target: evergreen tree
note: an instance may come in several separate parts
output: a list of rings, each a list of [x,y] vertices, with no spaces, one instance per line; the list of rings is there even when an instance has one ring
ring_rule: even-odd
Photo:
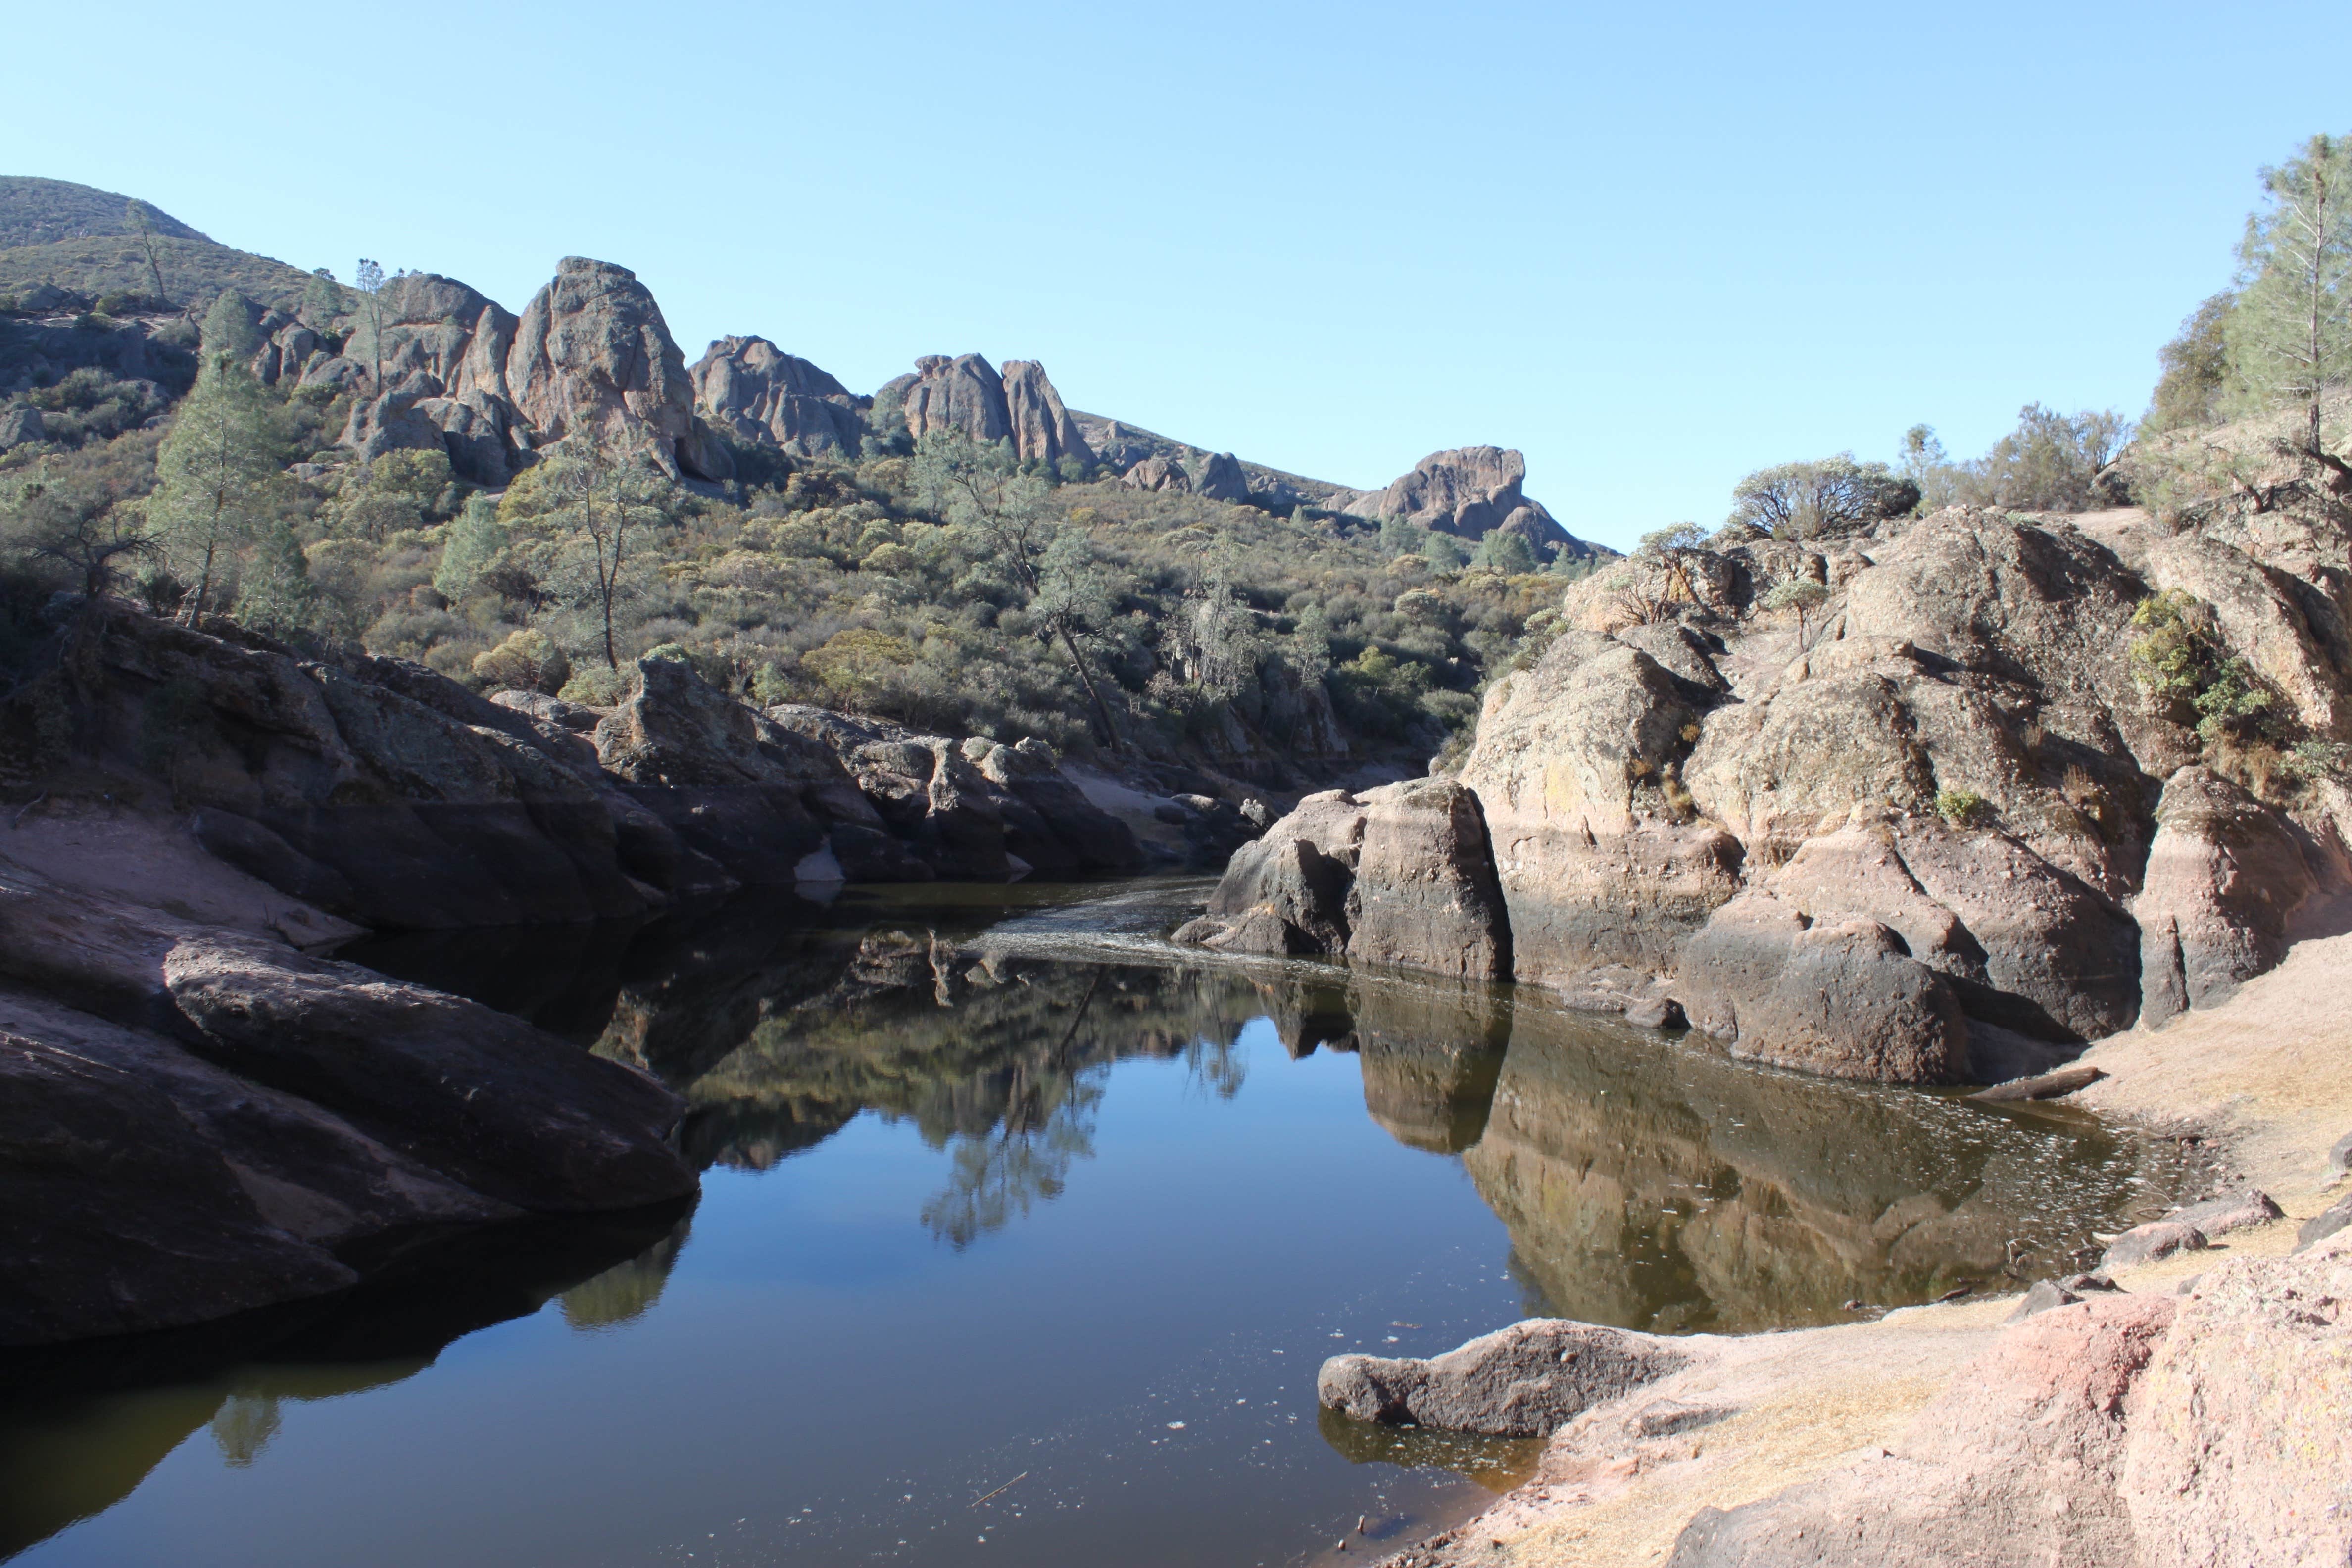
[[[205,353],[204,367],[158,452],[159,485],[149,513],[173,572],[187,587],[180,613],[191,625],[205,612],[241,551],[273,513],[279,474],[275,451],[275,407],[248,370],[227,353]]]
[[[2321,426],[2325,397],[2352,376],[2352,141],[2322,135],[2314,137],[2286,163],[2261,171],[2266,208],[2251,216],[2240,247],[2242,291],[2225,328],[2231,368],[2242,390],[2258,406],[2294,406],[2305,415],[2304,450],[2314,460],[2325,460]]]

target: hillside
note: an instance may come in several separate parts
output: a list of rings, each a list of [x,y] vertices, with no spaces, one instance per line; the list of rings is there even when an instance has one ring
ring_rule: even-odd
[[[22,176],[0,177],[0,298],[22,295],[45,283],[92,300],[113,293],[147,298],[155,291],[149,259],[129,211],[131,198],[68,182]],[[148,206],[147,217],[166,295],[174,304],[207,304],[225,289],[236,289],[265,303],[285,303],[299,299],[310,275],[286,264],[222,245],[179,219]]]

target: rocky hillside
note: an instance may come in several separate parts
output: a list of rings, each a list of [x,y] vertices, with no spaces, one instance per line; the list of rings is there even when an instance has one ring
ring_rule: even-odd
[[[1244,951],[1325,952],[1540,984],[1649,1022],[1686,1020],[1743,1058],[1833,1075],[1922,1083],[1998,1079],[2046,1067],[2094,1038],[2222,1000],[2297,936],[2341,921],[2352,887],[2352,788],[2344,768],[2352,731],[2352,521],[2331,490],[2309,484],[2268,504],[2221,494],[2162,523],[2137,510],[2066,519],[1966,509],[1870,523],[1843,536],[1785,541],[1738,530],[1650,551],[1573,586],[1517,668],[1492,684],[1459,773],[1402,795],[1314,796],[1238,858],[1192,939]]]
[[[20,176],[0,177],[0,309],[12,298],[20,310],[54,309],[75,300],[84,308],[108,296],[201,310],[224,289],[237,289],[260,300],[290,303],[301,297],[310,276],[283,263],[219,244],[187,224],[142,203],[134,218],[131,198],[67,182]]]

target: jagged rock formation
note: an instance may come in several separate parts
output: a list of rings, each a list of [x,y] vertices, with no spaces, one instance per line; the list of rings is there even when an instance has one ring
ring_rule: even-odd
[[[1491,686],[1459,782],[1480,806],[1502,900],[1512,975],[1650,1022],[1682,1015],[1743,1057],[1832,1075],[1910,1082],[1996,1081],[2049,1069],[2090,1040],[2217,1000],[2276,961],[2293,935],[2352,908],[2352,791],[2324,765],[2294,773],[2274,760],[2269,804],[2210,764],[2189,707],[2144,692],[2133,666],[2137,609],[2159,589],[2210,595],[2214,679],[2262,665],[2273,710],[2326,750],[2344,733],[2351,664],[2342,661],[2352,531],[2297,536],[2294,571],[2257,557],[2252,533],[2149,536],[2145,519],[2106,534],[2007,514],[1958,510],[1817,543],[1725,537],[1710,548],[1638,557],[1569,589],[1549,647]],[[1323,795],[1241,854],[1191,939],[1241,951],[1355,956],[1347,807]],[[1415,931],[1380,959],[1459,970],[1457,944]],[[1454,849],[1431,845],[1421,867],[1440,879],[1458,874]]]
[[[783,353],[765,338],[731,336],[715,341],[689,372],[700,411],[710,422],[743,441],[770,445],[796,455],[856,457],[867,432],[863,412],[872,401],[853,395],[834,377],[809,362]]]
[[[355,405],[342,441],[367,460],[396,448],[446,449],[460,475],[483,485],[501,487],[541,450],[575,431],[596,431],[617,450],[641,453],[667,472],[696,479],[730,478],[732,461],[695,411],[695,384],[651,294],[627,268],[582,258],[567,258],[519,319],[461,283],[429,274],[411,274],[385,284],[381,333],[362,323],[343,358],[367,374],[371,396]]]
[[[434,1234],[545,1214],[632,1208],[690,1194],[695,1177],[666,1142],[682,1103],[651,1079],[473,1003],[298,952],[282,943],[67,888],[17,868],[0,868],[0,1203],[15,1237],[0,1266],[0,1345],[25,1346],[153,1330],[338,1292],[415,1253]]]
[[[957,356],[928,355],[919,360],[916,372],[887,383],[874,396],[877,416],[895,410],[903,416],[908,434],[918,439],[933,429],[958,429],[980,443],[1009,442],[1018,459],[1058,465],[1066,458],[1091,466],[1096,457],[1039,363],[1019,361],[1008,362],[1002,374],[978,353]]]
[[[1541,505],[1524,496],[1525,458],[1517,451],[1479,446],[1432,454],[1381,491],[1339,491],[1321,503],[1331,510],[1381,521],[1405,521],[1468,540],[1478,540],[1497,530],[1522,537],[1539,559],[1549,559],[1563,550],[1579,560],[1596,553],[1593,547],[1571,536]]]

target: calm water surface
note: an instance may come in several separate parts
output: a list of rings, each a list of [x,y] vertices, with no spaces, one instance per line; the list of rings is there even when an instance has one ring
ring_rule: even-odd
[[[2016,1245],[2053,1273],[2098,1229],[2152,1210],[2170,1190],[2164,1155],[2074,1113],[1981,1109],[1946,1096],[1838,1085],[1734,1066],[1708,1050],[1513,994],[1289,963],[1209,963],[1159,942],[1205,885],[855,892],[832,905],[753,900],[646,927],[381,940],[352,958],[473,995],[665,1077],[690,1100],[683,1139],[705,1176],[694,1211],[488,1238],[467,1263],[325,1310],[16,1369],[0,1404],[0,1552],[26,1565],[1016,1563],[1297,1563],[1315,1559],[1361,1515],[1389,1545],[1461,1516],[1532,1465],[1534,1445],[1381,1433],[1318,1415],[1312,1383],[1321,1358],[1342,1348],[1425,1355],[1532,1312],[1668,1331],[1725,1331],[1842,1321],[1848,1299],[1895,1304],[1996,1276]]]

